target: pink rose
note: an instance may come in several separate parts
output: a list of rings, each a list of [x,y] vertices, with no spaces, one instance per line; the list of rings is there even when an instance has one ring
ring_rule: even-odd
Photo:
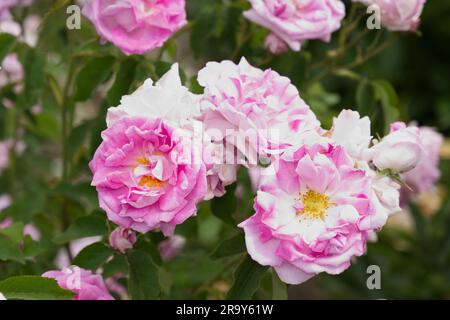
[[[94,175],[92,183],[98,190],[100,206],[106,211],[109,219],[120,226],[133,229],[143,233],[159,228],[165,235],[172,235],[176,225],[181,224],[188,218],[196,213],[196,205],[206,195],[206,169],[202,160],[201,145],[193,143],[191,133],[186,130],[180,129],[167,124],[163,120],[138,117],[125,117],[116,121],[102,133],[103,140],[89,165]]]
[[[247,250],[252,258],[260,264],[274,267],[281,280],[290,284],[299,284],[319,273],[339,274],[349,267],[354,256],[360,256],[365,253],[369,231],[379,227],[375,217],[378,213],[373,210],[371,195],[371,180],[364,170],[355,169],[353,162],[342,147],[326,146],[320,144],[301,148],[289,156],[283,155],[274,169],[276,174],[272,176],[266,176],[259,188],[254,206],[255,214],[238,226],[244,228]]]
[[[333,142],[345,148],[346,152],[353,158],[356,160],[363,160],[371,143],[372,138],[371,133],[371,123],[368,117],[361,118],[358,112],[350,110],[342,110],[338,117],[334,119],[333,126],[328,135]]]
[[[119,106],[109,108],[107,115],[107,123],[109,127],[115,120],[120,119],[125,116],[133,116],[151,118],[161,118],[171,123],[176,126],[188,126],[192,125],[192,121],[200,116],[199,96],[193,94],[182,84],[177,63],[171,66],[169,71],[165,74],[154,84],[152,79],[148,79],[132,94],[123,96]]]
[[[225,187],[235,182],[237,177],[237,172],[239,165],[235,164],[234,160],[230,161],[230,159],[235,159],[234,155],[235,155],[234,149],[227,148],[223,141],[214,142],[212,138],[205,134],[203,144],[203,155],[207,170],[207,180],[208,190],[204,200],[209,200],[215,197],[220,197],[224,195],[226,191]]]
[[[397,182],[376,171],[369,161],[373,150],[370,149],[372,139],[370,118],[366,117],[361,118],[358,112],[349,110],[342,110],[338,117],[334,119],[332,128],[327,132],[324,135],[329,143],[341,146],[345,149],[347,153],[355,163],[355,167],[365,170],[367,175],[372,178],[371,188],[372,190],[372,202],[376,215],[372,216],[370,221],[366,221],[365,225],[372,227],[382,227],[386,222],[389,216],[402,210],[399,205],[400,193],[399,195],[400,186]],[[400,129],[401,124],[393,124]]]
[[[162,260],[164,261],[168,261],[172,259],[184,248],[186,241],[186,240],[183,236],[175,235],[167,239],[160,242],[158,246]]]
[[[48,278],[52,278],[56,280],[58,284],[62,289],[69,290],[75,293],[77,295],[72,299],[77,300],[115,300],[108,291],[104,282],[100,275],[94,274],[90,271],[82,269],[76,266],[64,269],[61,271],[50,271],[46,272],[41,276]]]
[[[110,41],[119,48],[126,54],[143,54],[146,52],[162,46],[169,37],[187,23],[186,19],[185,4],[185,0],[90,0],[83,8],[83,14],[92,22],[103,41]]]
[[[133,248],[133,246],[136,242],[137,238],[135,233],[133,230],[120,227],[118,227],[110,234],[109,241],[111,247],[118,251],[122,253],[122,254],[126,252],[126,250]]]
[[[278,55],[288,51],[288,45],[276,35],[273,33],[271,33],[266,37],[264,45],[266,49],[267,49],[272,53],[276,55]]]
[[[419,128],[413,126],[407,127],[403,122],[396,122],[391,125],[391,132],[369,150],[368,156],[379,170],[392,170],[398,173],[404,173],[415,168],[423,155],[423,148],[421,144]]]
[[[420,135],[421,145],[423,146],[424,154],[415,168],[405,173],[402,177],[409,188],[404,187],[402,190],[403,202],[407,201],[412,195],[433,189],[434,184],[439,180],[441,174],[439,168],[439,155],[443,140],[443,136],[432,128],[426,127],[419,127]]]
[[[244,12],[244,16],[250,20],[268,29],[285,42],[293,51],[299,51],[303,42],[308,40],[319,39],[327,42],[331,39],[331,34],[340,28],[341,22],[345,15],[345,5],[339,0],[250,0],[253,8],[248,11]]]
[[[198,73],[198,81],[205,89],[201,104],[203,115],[203,121],[207,134],[212,137],[212,143],[224,142],[225,154],[233,155],[227,164],[237,164],[245,159],[245,164],[257,164],[260,156],[264,157],[271,154],[278,154],[294,141],[298,141],[301,134],[309,130],[314,130],[320,125],[315,116],[310,109],[300,97],[296,88],[291,84],[290,80],[269,69],[264,71],[250,65],[243,57],[238,66],[231,61],[215,62],[210,62]],[[234,160],[233,148],[240,152]]]
[[[357,2],[361,2],[369,6],[378,6],[382,24],[388,29],[392,31],[416,31],[420,24],[420,17],[424,7],[426,0],[356,0]]]

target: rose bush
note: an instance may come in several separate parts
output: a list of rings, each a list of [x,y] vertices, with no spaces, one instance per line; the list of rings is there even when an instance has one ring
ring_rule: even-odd
[[[31,297],[14,286],[25,285],[33,297],[84,300],[148,299],[278,299],[288,297],[288,285],[290,298],[311,297],[313,291],[300,284],[308,281],[309,288],[321,287],[322,297],[381,298],[439,298],[448,296],[448,287],[434,279],[448,280],[449,239],[447,194],[448,190],[448,95],[446,66],[437,55],[430,58],[427,54],[446,51],[440,47],[422,51],[418,47],[439,46],[431,14],[444,11],[446,5],[422,1],[254,0],[211,1],[207,0],[97,0],[75,1],[83,8],[79,28],[69,29],[70,14],[64,1],[4,1],[0,6],[0,245],[0,299],[25,299]],[[394,281],[375,293],[366,290],[366,268],[378,264]],[[366,29],[367,5],[379,7],[382,30]],[[417,232],[410,232],[406,224],[409,218]],[[424,38],[415,37],[420,29]],[[407,34],[393,31],[415,31]]]

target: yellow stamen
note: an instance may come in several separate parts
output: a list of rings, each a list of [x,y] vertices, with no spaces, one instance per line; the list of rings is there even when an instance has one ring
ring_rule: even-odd
[[[332,205],[330,202],[330,198],[326,195],[317,192],[313,190],[309,190],[305,193],[301,197],[303,204],[303,210],[297,212],[297,215],[301,215],[303,217],[311,219],[315,219],[319,218],[324,220],[326,212]]]
[[[139,185],[142,186],[146,186],[150,188],[155,187],[160,187],[165,183],[153,177],[149,176],[142,176],[139,181]]]
[[[140,165],[148,165],[150,164],[148,160],[146,158],[142,156],[142,157],[137,158],[137,163]]]

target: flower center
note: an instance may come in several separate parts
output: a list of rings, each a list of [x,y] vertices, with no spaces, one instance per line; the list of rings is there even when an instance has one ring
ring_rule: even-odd
[[[143,187],[145,186],[149,188],[159,188],[163,186],[164,185],[164,181],[162,181],[150,175],[147,175],[140,177],[139,182],[138,181],[139,186]],[[138,166],[146,166],[150,165],[150,162],[144,156],[136,158],[136,162],[138,163]]]
[[[323,220],[327,211],[332,205],[328,196],[317,192],[313,190],[309,190],[300,197],[303,203],[303,210],[297,211],[297,215],[301,215],[303,217],[311,219],[315,219],[319,218]]]
[[[137,158],[137,160],[136,160],[139,165],[149,165],[150,163],[146,158],[142,156],[142,157]]]
[[[139,185],[142,186],[146,186],[150,188],[155,187],[160,187],[163,185],[163,181],[161,181],[153,177],[149,176],[142,176],[139,181]]]

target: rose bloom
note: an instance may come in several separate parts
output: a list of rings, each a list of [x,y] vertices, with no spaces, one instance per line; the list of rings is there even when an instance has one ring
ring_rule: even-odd
[[[200,116],[200,111],[199,96],[191,93],[187,88],[182,85],[179,73],[179,68],[177,62],[171,66],[170,70],[155,83],[151,79],[147,79],[142,86],[130,95],[123,96],[119,106],[109,108],[107,115],[107,123],[109,127],[115,120],[120,119],[125,116],[134,116],[150,118],[158,117],[170,122],[177,126],[190,126],[191,122]]]
[[[420,19],[426,0],[356,0],[357,2],[361,2],[369,6],[378,6],[381,17],[381,22],[388,30],[395,31],[416,31],[420,24]]]
[[[381,226],[385,224],[389,216],[401,211],[400,204],[400,184],[390,178],[378,173],[369,162],[371,154],[370,146],[372,140],[370,119],[366,117],[361,118],[358,112],[350,110],[342,110],[340,114],[333,120],[333,127],[324,135],[330,138],[326,140],[331,144],[342,146],[355,163],[355,168],[362,169],[372,178],[371,188],[372,190],[372,204],[377,213],[372,219],[372,223],[376,223]]]
[[[371,132],[371,126],[370,119],[366,117],[361,118],[358,112],[350,110],[342,110],[340,114],[333,120],[333,126],[329,132],[330,139],[335,143],[343,146],[349,155],[356,160],[363,160],[369,148],[372,139]]]
[[[265,48],[269,50],[272,54],[278,55],[288,51],[289,47],[288,46],[284,41],[274,34],[270,33],[266,38],[264,44]]]
[[[227,148],[225,143],[222,141],[218,141],[214,142],[214,139],[206,134],[205,133],[203,143],[203,157],[207,170],[207,178],[208,190],[204,200],[209,200],[215,197],[220,197],[224,195],[226,191],[225,187],[235,182],[237,177],[237,171],[239,167],[236,163],[237,161],[235,155],[236,153],[234,148]]]
[[[414,169],[421,159],[423,155],[423,147],[420,138],[420,132],[418,128],[413,126],[407,127],[403,122],[397,122],[392,124],[391,125],[391,132],[369,150],[367,155],[373,162],[376,167],[380,170],[391,170],[398,173],[404,173]]]
[[[244,159],[251,164],[257,164],[258,157],[279,153],[292,142],[292,138],[306,131],[315,130],[320,124],[310,109],[300,97],[296,88],[291,84],[290,80],[269,69],[264,71],[250,65],[243,57],[238,66],[231,61],[215,62],[210,62],[198,73],[198,81],[205,89],[201,104],[205,129],[212,138],[213,143],[225,141],[225,151],[233,145],[240,153],[238,160]]]
[[[132,230],[120,227],[118,227],[110,234],[109,241],[111,247],[118,251],[122,253],[122,254],[126,252],[126,250],[133,248],[133,246],[136,242],[137,241],[136,234]]]
[[[402,176],[406,184],[410,188],[404,187],[402,190],[403,202],[407,201],[408,199],[416,194],[427,191],[432,190],[435,184],[439,179],[441,175],[439,168],[439,153],[444,140],[443,136],[432,128],[426,127],[420,127],[420,138],[422,146],[423,146],[424,154],[416,167]]]
[[[143,54],[146,52],[162,46],[169,37],[187,23],[186,19],[185,4],[185,0],[89,0],[83,8],[83,14],[92,22],[103,41],[109,41],[119,48],[126,54]]]
[[[206,195],[206,169],[202,159],[201,146],[193,142],[192,137],[189,131],[173,127],[159,118],[154,119],[141,117],[125,117],[116,121],[102,133],[103,142],[98,148],[89,166],[94,175],[92,184],[97,189],[101,208],[105,210],[109,219],[120,226],[133,229],[143,233],[159,228],[165,235],[172,235],[176,225],[181,224],[188,218],[196,213],[196,205]]]
[[[328,42],[331,38],[331,34],[340,28],[341,22],[345,15],[345,5],[339,0],[250,0],[253,9],[244,12],[244,16],[248,19],[268,29],[280,39],[282,39],[293,51],[299,51],[303,42],[308,40],[319,39]]]
[[[276,174],[267,177],[261,182],[254,205],[255,214],[238,226],[244,228],[247,250],[252,258],[260,264],[274,267],[281,280],[290,284],[299,284],[319,273],[339,274],[350,266],[352,257],[364,254],[369,233],[382,226],[373,207],[371,197],[371,179],[364,170],[354,169],[354,162],[341,146],[316,144],[309,146],[304,146],[291,154],[284,154],[274,169]]]
[[[108,291],[104,282],[100,275],[94,274],[90,271],[75,266],[63,269],[62,271],[57,270],[45,272],[42,276],[47,278],[51,278],[56,280],[59,286],[63,289],[72,291],[76,294],[73,300],[115,300]]]

